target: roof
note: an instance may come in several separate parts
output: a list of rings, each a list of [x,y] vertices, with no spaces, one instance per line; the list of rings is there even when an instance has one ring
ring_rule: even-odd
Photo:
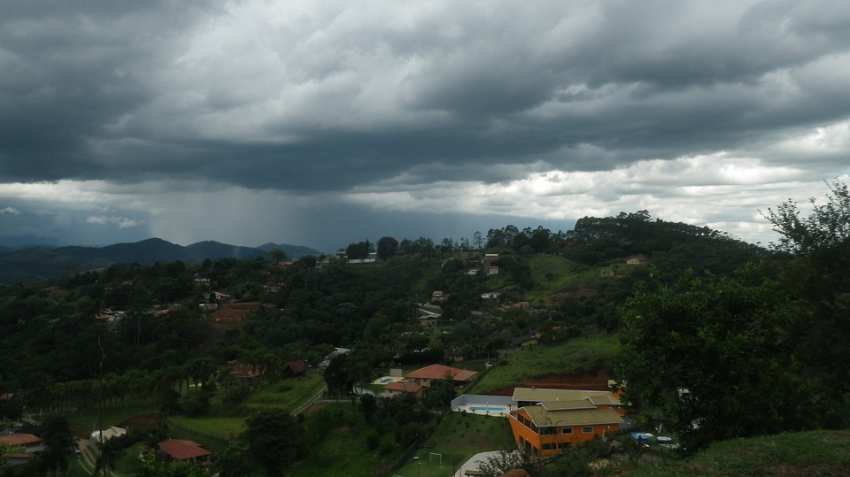
[[[540,404],[547,411],[562,411],[573,410],[596,409],[596,406],[588,399],[582,399],[584,400],[568,401],[545,401]]]
[[[532,388],[519,387],[515,388],[511,399],[516,402],[540,402],[563,401],[575,401],[589,399],[595,405],[621,405],[620,401],[609,391],[593,390],[550,389],[544,388]]]
[[[294,361],[289,361],[285,364],[291,373],[298,374],[305,372],[306,368],[306,362],[303,360],[292,360]]]
[[[420,392],[424,387],[414,382],[403,382],[396,382],[390,383],[384,386],[384,390],[394,392],[412,393],[416,393]]]
[[[536,425],[540,427],[555,426],[584,426],[614,424],[621,424],[623,420],[617,412],[609,408],[604,408],[570,410],[548,411],[541,405],[522,407],[521,409],[525,411]]]
[[[25,446],[39,444],[43,441],[38,437],[32,434],[22,433],[14,433],[16,434],[4,435],[0,435],[0,444],[12,447]]]
[[[406,374],[407,378],[415,379],[438,380],[444,380],[450,377],[454,381],[458,381],[467,382],[472,380],[478,373],[470,370],[461,369],[438,364],[433,364]]]
[[[262,368],[233,360],[227,363],[231,376],[240,379],[252,379],[257,378],[265,374],[265,370]]]
[[[256,311],[259,307],[259,303],[235,303],[233,304],[223,304],[218,310],[213,313],[212,318],[213,322],[218,324],[237,323],[244,321],[251,312]]]
[[[190,440],[169,439],[161,442],[158,444],[159,450],[170,457],[175,460],[186,460],[201,457],[209,456],[210,452],[205,449],[195,442]]]
[[[529,477],[530,474],[529,474],[526,470],[522,469],[517,468],[519,469],[513,469],[508,471],[503,474],[502,473],[502,477]]]

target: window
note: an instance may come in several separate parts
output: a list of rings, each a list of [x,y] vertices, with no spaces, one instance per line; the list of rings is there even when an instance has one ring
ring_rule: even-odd
[[[547,444],[543,444],[542,447],[544,449],[555,449],[555,444],[551,443]]]
[[[547,427],[541,429],[541,434],[546,435],[551,435],[556,434],[556,428]]]
[[[570,444],[566,442],[560,442],[562,443],[558,443],[558,448],[561,449],[568,448]]]
[[[583,427],[582,431],[585,433],[593,433],[593,427]]]
[[[568,434],[572,433],[572,428],[570,427],[564,427],[562,430],[562,431],[564,434]]]

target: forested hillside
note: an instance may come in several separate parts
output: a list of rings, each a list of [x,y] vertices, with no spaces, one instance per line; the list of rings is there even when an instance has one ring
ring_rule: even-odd
[[[416,398],[374,399],[383,388],[373,382],[393,368],[408,370],[435,363],[452,364],[481,373],[465,393],[501,393],[561,376],[615,381],[622,389],[634,427],[664,430],[676,437],[679,452],[687,455],[724,439],[812,429],[850,427],[848,376],[850,328],[850,241],[850,193],[838,183],[827,200],[806,217],[790,202],[769,213],[783,240],[770,250],[731,239],[718,231],[655,219],[645,212],[581,219],[573,232],[505,227],[461,241],[397,240],[389,237],[348,247],[359,257],[375,249],[377,261],[311,255],[288,263],[261,252],[246,258],[118,264],[56,280],[0,286],[0,418],[37,420],[57,414],[68,418],[71,431],[83,436],[97,423],[112,425],[135,419],[161,423],[114,445],[119,467],[128,476],[184,471],[142,465],[126,457],[167,436],[193,439],[213,449],[215,466],[224,476],[288,470],[291,475],[387,475],[396,470],[442,476],[474,453],[505,444],[505,429],[489,422],[446,416],[457,389],[435,385]],[[273,444],[288,449],[281,460],[263,452],[265,428],[291,437]],[[605,456],[617,463],[618,447],[575,451],[591,460]],[[417,467],[415,459],[437,447],[447,462]],[[561,465],[541,466],[528,464],[533,475],[567,475]],[[313,396],[322,395],[358,403],[311,406]],[[159,255],[189,253],[171,244],[155,242]],[[139,258],[127,247],[115,246],[112,257]],[[204,243],[186,248],[215,254],[220,244]],[[463,440],[448,436],[470,432]],[[323,457],[333,451],[336,462]]]

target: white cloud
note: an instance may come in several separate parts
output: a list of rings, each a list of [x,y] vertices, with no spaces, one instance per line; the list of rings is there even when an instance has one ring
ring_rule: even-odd
[[[9,206],[6,207],[1,209],[0,210],[0,215],[20,215],[21,213],[19,210],[13,207]]]
[[[126,217],[114,216],[89,216],[85,221],[90,224],[107,225],[114,225],[121,229],[131,228],[141,226],[144,222],[139,220],[131,219]]]
[[[475,181],[461,182],[441,182],[412,189],[394,186],[384,189],[377,187],[357,189],[346,196],[349,200],[378,209],[389,210],[455,212],[475,214],[498,214],[556,220],[576,219],[585,216],[607,216],[623,211],[647,209],[659,218],[715,227],[745,240],[766,242],[775,239],[769,225],[759,212],[790,198],[803,202],[810,197],[822,196],[827,191],[822,179],[829,179],[799,168],[773,164],[755,158],[737,157],[727,152],[708,155],[684,157],[669,161],[647,160],[609,171],[575,172],[556,170],[532,173],[522,179],[490,184]]]

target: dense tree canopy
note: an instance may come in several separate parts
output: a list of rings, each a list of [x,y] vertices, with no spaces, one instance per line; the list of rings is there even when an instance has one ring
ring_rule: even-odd
[[[646,419],[671,425],[694,449],[711,441],[730,437],[820,427],[845,427],[850,425],[850,371],[839,363],[850,362],[850,274],[850,202],[846,186],[836,184],[825,205],[815,207],[810,217],[802,218],[794,203],[786,203],[769,216],[782,238],[777,249],[794,257],[765,257],[728,276],[697,277],[688,271],[674,284],[654,283],[629,300],[624,309],[622,376],[627,384],[626,395]]]

